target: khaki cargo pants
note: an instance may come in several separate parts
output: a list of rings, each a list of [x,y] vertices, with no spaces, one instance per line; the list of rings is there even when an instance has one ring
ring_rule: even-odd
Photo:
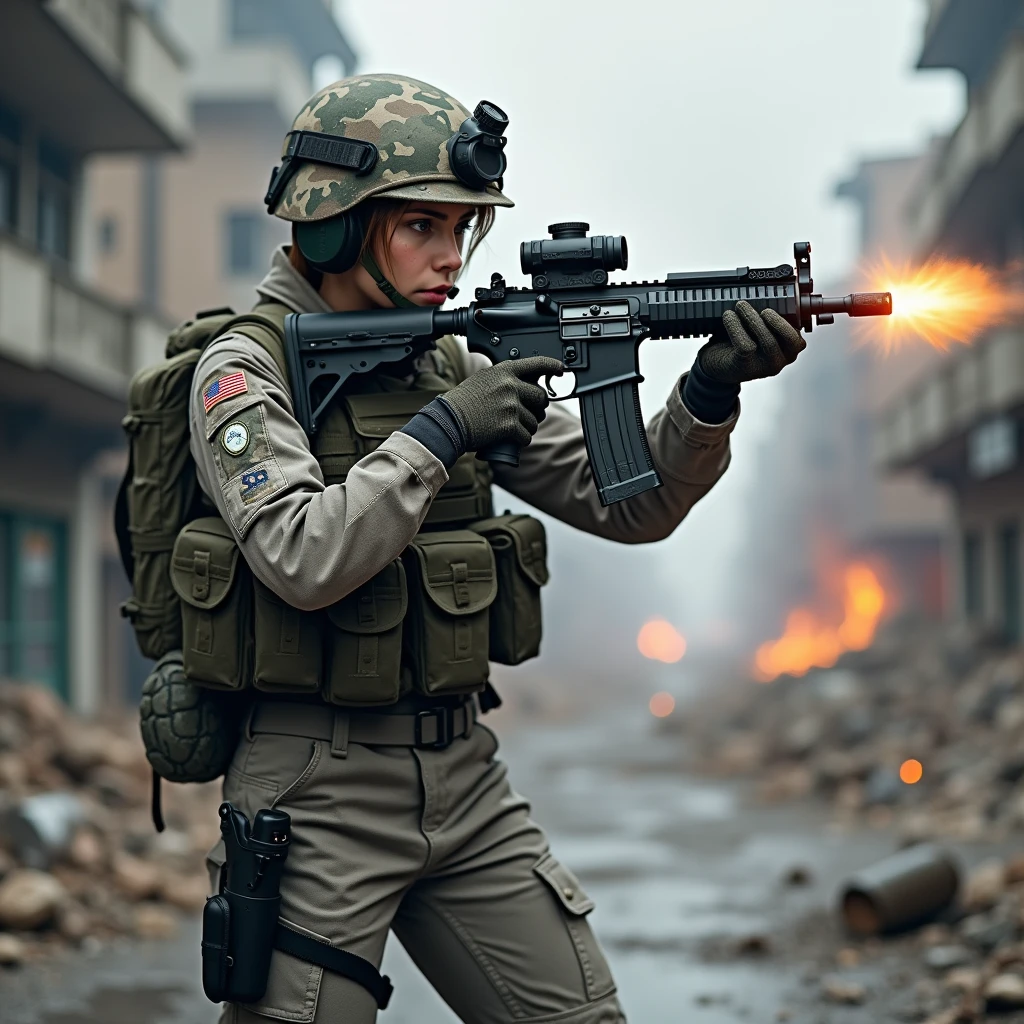
[[[561,1024],[619,1024],[624,1021],[607,962],[585,918],[593,905],[571,872],[550,855],[545,834],[528,816],[528,803],[511,789],[494,734],[479,723],[445,749],[361,745],[344,741],[344,711],[336,711],[335,740],[246,731],[224,783],[224,796],[251,818],[260,807],[277,806],[291,815],[292,842],[281,887],[283,919],[294,927],[380,965],[389,929],[393,930],[418,967],[462,1021],[483,1024],[511,1022],[557,1022]],[[373,997],[354,982],[275,950],[265,997],[260,1004],[225,1005],[220,1024],[259,1024],[267,1018],[314,1024],[372,1024],[378,1013]],[[212,878],[224,859],[220,844],[209,856]],[[272,727],[262,715],[260,728]]]

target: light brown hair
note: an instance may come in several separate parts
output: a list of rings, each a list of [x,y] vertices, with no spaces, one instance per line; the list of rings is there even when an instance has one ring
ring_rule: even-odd
[[[369,249],[383,264],[390,273],[390,243],[402,217],[413,204],[411,200],[401,201],[382,199],[369,199],[364,202],[370,213],[368,226],[363,242],[361,253]],[[476,207],[476,221],[472,230],[468,249],[464,255],[464,267],[468,264],[477,249],[493,226],[495,215],[494,207],[489,205]],[[289,259],[292,266],[318,290],[323,276],[311,268],[296,243],[294,224]]]

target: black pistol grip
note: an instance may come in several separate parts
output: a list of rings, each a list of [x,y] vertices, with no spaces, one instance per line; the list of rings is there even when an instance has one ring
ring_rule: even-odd
[[[520,450],[516,445],[509,443],[499,443],[480,450],[476,456],[484,461],[518,467],[520,463]]]
[[[651,489],[661,486],[662,482],[653,464],[641,412],[637,382],[633,380],[586,392],[579,396],[585,444],[601,505],[606,506]]]

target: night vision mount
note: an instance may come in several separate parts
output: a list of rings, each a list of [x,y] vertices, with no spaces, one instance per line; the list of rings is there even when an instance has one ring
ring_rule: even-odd
[[[483,100],[477,104],[472,116],[464,120],[457,132],[450,137],[446,145],[452,172],[466,187],[480,191],[495,182],[500,190],[507,162],[504,150],[507,141],[504,135],[509,123],[508,116],[496,104]],[[298,162],[314,162],[352,171],[358,178],[369,174],[377,165],[380,155],[376,145],[362,139],[342,137],[316,131],[294,130],[287,133],[285,146],[280,165],[273,169],[264,201],[269,213],[273,213]]]

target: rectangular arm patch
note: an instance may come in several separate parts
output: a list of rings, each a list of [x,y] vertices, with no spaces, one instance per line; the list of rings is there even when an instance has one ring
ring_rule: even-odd
[[[247,383],[243,372],[236,372],[215,380],[206,387],[203,393],[204,407],[207,415],[215,405],[221,401],[248,391]]]

